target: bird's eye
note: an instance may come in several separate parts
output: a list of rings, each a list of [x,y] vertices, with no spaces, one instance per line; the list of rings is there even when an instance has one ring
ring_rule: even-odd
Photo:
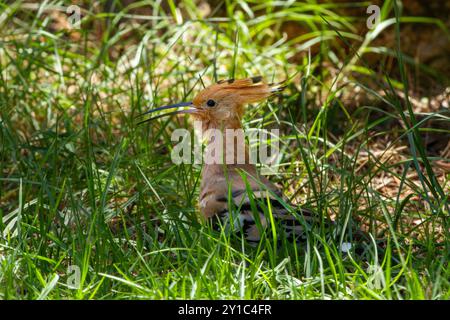
[[[208,100],[206,104],[208,105],[206,106],[213,107],[217,104],[216,103],[215,101],[210,99],[211,100]]]

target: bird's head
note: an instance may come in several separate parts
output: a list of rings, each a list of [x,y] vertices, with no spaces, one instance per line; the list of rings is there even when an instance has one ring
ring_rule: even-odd
[[[197,94],[191,102],[185,102],[161,107],[150,110],[140,116],[168,109],[178,109],[178,110],[149,118],[140,122],[142,123],[168,115],[179,114],[192,114],[196,120],[201,120],[205,128],[217,128],[221,127],[226,128],[235,128],[240,127],[240,121],[244,112],[244,106],[249,103],[253,103],[263,101],[275,93],[282,91],[284,88],[281,83],[273,84],[263,83],[262,76],[255,77],[237,80],[222,80],[204,89]]]

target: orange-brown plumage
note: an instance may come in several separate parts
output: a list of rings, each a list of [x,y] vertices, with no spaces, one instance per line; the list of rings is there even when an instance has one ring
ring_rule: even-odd
[[[249,103],[259,102],[266,99],[276,92],[282,90],[281,84],[268,84],[263,82],[261,77],[250,78],[237,80],[223,80],[206,88],[198,93],[192,101],[193,105],[199,112],[192,113],[197,120],[204,121],[205,128],[226,128],[235,129],[241,127],[241,120],[244,113],[244,106]],[[217,104],[211,108],[207,103],[210,99]]]

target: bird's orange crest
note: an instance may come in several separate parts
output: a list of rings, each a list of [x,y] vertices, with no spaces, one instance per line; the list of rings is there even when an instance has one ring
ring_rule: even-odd
[[[204,107],[207,109],[211,106],[205,104],[211,99],[215,99],[218,101],[215,101],[217,105],[221,102],[228,105],[236,105],[234,104],[242,105],[244,104],[258,102],[267,98],[274,93],[282,90],[284,88],[279,84],[268,84],[262,81],[262,77],[260,76],[237,80],[232,79],[230,80],[222,80],[204,89],[194,98],[193,103],[197,108]]]
[[[211,122],[211,123],[224,121],[229,123],[224,123],[228,127],[234,127],[239,125],[237,122],[241,119],[244,112],[244,104],[259,102],[266,99],[275,93],[285,89],[281,84],[270,84],[263,82],[261,76],[236,80],[232,79],[228,80],[222,80],[206,88],[197,94],[193,100],[193,105],[198,111],[194,113],[195,117],[203,121]]]

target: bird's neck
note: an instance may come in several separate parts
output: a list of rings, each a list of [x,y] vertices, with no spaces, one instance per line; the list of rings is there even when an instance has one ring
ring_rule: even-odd
[[[239,119],[231,121],[210,123],[209,125],[204,128],[203,133],[206,140],[206,146],[204,154],[204,172],[222,174],[227,171],[234,171],[237,169],[241,169],[247,172],[256,173],[256,167],[249,154],[249,148],[246,143],[245,134]]]

